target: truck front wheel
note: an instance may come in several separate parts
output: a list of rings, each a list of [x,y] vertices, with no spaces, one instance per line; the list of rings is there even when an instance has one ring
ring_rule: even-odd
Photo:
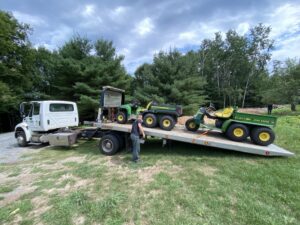
[[[17,131],[16,137],[18,145],[21,147],[25,147],[29,144],[28,143],[26,140],[26,136],[24,131]]]
[[[273,131],[269,128],[265,127],[256,127],[252,129],[251,134],[251,139],[255,144],[265,146],[269,145],[273,143],[275,139],[275,135]]]
[[[249,135],[249,131],[248,127],[243,124],[235,123],[231,125],[230,125],[226,132],[226,136],[230,139],[234,141],[241,142],[246,140]]]
[[[119,149],[120,144],[118,139],[115,135],[111,134],[106,134],[108,135],[105,135],[101,138],[99,147],[101,152],[106,155],[114,155]]]

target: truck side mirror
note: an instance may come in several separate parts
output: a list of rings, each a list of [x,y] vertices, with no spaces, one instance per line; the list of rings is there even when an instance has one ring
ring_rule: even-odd
[[[23,119],[25,116],[24,107],[24,103],[23,101],[20,105],[19,112],[20,110],[20,115]]]

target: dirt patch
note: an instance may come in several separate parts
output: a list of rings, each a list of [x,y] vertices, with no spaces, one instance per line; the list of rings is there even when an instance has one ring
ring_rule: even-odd
[[[62,163],[72,162],[81,163],[85,161],[86,157],[84,156],[85,157],[71,156],[73,157],[69,157],[60,161],[60,163],[64,164]]]
[[[206,166],[200,166],[197,170],[204,174],[206,176],[213,176],[218,170],[215,168],[208,165],[204,165]]]
[[[266,107],[264,108],[241,108],[237,111],[246,113],[259,114],[263,114],[267,113],[267,109]]]
[[[57,183],[58,185],[62,183],[63,181],[68,179],[73,180],[74,180],[74,183],[67,183],[64,187],[60,188],[57,188],[57,187],[46,190],[44,190],[45,193],[49,195],[56,194],[64,195],[72,191],[78,190],[79,188],[89,186],[89,185],[94,183],[96,181],[93,179],[82,179],[74,176],[70,174],[65,174],[67,175],[64,175],[60,178],[59,178]]]
[[[4,199],[0,201],[0,206],[4,206],[13,202],[17,200],[22,196],[29,193],[33,192],[37,187],[36,186],[32,186],[33,182],[40,176],[37,174],[31,174],[31,168],[23,168],[21,172],[18,176],[12,177],[6,177],[5,179],[1,179],[0,182],[1,185],[7,183],[17,183],[18,187],[12,191],[1,195],[5,198]]]
[[[54,170],[61,170],[66,168],[68,168],[61,163],[62,162],[56,162],[58,163],[50,164],[38,164],[38,168],[45,170],[53,171]]]
[[[183,117],[179,117],[178,120],[177,124],[181,125],[185,125],[186,121],[191,118],[193,117],[191,116],[181,116]]]
[[[137,173],[138,178],[141,183],[146,184],[154,180],[154,175],[155,175],[163,171],[164,171],[162,167],[158,166],[151,166],[153,167],[149,167],[142,169],[138,170]]]
[[[31,202],[34,208],[30,213],[29,216],[36,218],[39,218],[40,216],[41,215],[47,211],[52,207],[48,205],[48,198],[42,197],[43,196],[38,196],[32,199],[31,198]]]
[[[4,199],[1,202],[0,200],[0,205],[1,207],[6,206],[6,205],[11,203],[17,200],[22,196],[25,194],[27,194],[33,192],[36,188],[36,186],[19,186],[11,192],[3,194]]]
[[[73,224],[78,225],[84,224],[85,220],[85,217],[81,216],[73,218]]]

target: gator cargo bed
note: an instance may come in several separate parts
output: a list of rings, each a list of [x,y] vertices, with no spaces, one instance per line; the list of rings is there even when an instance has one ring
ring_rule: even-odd
[[[149,136],[157,137],[165,139],[201,145],[218,148],[229,150],[243,152],[253,154],[268,156],[292,156],[295,154],[273,144],[266,146],[262,146],[256,145],[250,142],[250,140],[247,142],[237,142],[231,141],[225,138],[221,133],[217,131],[213,131],[205,132],[204,131],[192,132],[185,130],[184,126],[177,125],[172,131],[165,131],[158,128],[144,128],[145,134]],[[128,133],[131,131],[131,124],[103,123],[99,126],[103,130],[107,130],[118,131]]]

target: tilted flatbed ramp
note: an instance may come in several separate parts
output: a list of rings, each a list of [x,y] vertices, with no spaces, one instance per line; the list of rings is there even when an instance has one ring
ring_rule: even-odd
[[[193,132],[187,131],[183,126],[177,125],[172,131],[168,131],[162,130],[158,128],[144,128],[145,134],[149,136],[157,137],[165,139],[195,144],[224,149],[248,153],[261,155],[268,156],[292,156],[295,154],[280,147],[273,144],[266,146],[261,146],[253,144],[250,141],[246,142],[235,142],[227,139],[219,132],[215,131],[203,132],[204,131]],[[104,130],[111,130],[125,132],[129,133],[131,130],[131,125],[129,124],[106,123],[102,123],[100,128]]]

